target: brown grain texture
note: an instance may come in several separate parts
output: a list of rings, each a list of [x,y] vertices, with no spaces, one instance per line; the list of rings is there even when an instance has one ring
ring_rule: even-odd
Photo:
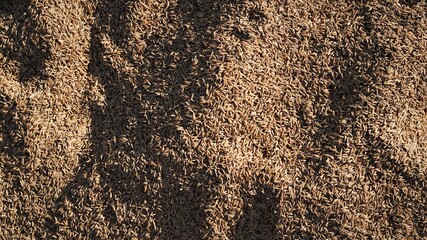
[[[427,2],[420,0],[369,1],[261,0],[158,0],[0,0],[0,239],[426,239],[427,232]]]

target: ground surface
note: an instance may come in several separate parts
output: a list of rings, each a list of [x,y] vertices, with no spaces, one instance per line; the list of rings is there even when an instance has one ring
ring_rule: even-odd
[[[427,239],[427,1],[346,1],[288,0],[284,1],[212,0],[164,1],[132,0],[2,0],[0,8],[0,238],[9,239],[311,239]]]

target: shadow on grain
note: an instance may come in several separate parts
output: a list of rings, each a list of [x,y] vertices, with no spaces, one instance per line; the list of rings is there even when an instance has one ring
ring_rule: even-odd
[[[358,11],[358,15],[361,17],[364,36],[349,36],[334,49],[333,59],[330,64],[333,68],[334,75],[327,76],[333,80],[329,87],[329,106],[334,115],[317,115],[314,121],[321,127],[312,136],[313,146],[318,150],[314,152],[306,151],[305,164],[307,168],[303,175],[309,177],[311,181],[320,176],[319,172],[329,172],[333,171],[327,161],[340,161],[339,157],[340,153],[353,146],[348,145],[347,137],[362,135],[364,146],[367,150],[365,156],[366,177],[372,182],[387,182],[394,189],[408,188],[416,192],[426,193],[425,177],[409,172],[402,163],[393,156],[394,149],[383,141],[380,137],[373,135],[374,125],[369,123],[369,128],[362,132],[356,124],[360,116],[366,115],[369,111],[367,99],[378,101],[378,87],[382,84],[381,75],[388,63],[393,60],[393,52],[380,45],[376,33],[382,29],[376,25],[372,10],[367,5],[367,1],[350,1]],[[308,211],[305,217],[315,224],[322,224],[328,231],[340,236],[346,236],[339,223],[328,218],[322,206],[315,202],[303,200],[302,201],[316,209],[316,213]],[[393,208],[413,208],[415,212],[425,213],[424,204],[416,197],[401,191],[398,197],[391,200],[392,206],[378,211],[394,212]],[[425,224],[419,216],[413,216],[415,228],[420,236],[425,236]],[[394,220],[403,218],[390,215],[388,221],[394,232],[403,227],[402,222]],[[304,115],[300,118],[302,127],[307,126]],[[304,233],[296,236],[309,239],[313,237]],[[327,199],[336,197],[326,193]],[[313,43],[312,48],[317,49],[317,45]],[[320,178],[314,181],[322,182]]]
[[[217,78],[218,69],[210,63],[211,56],[217,53],[218,42],[213,38],[213,31],[221,25],[221,13],[227,11],[224,6],[231,1],[178,1],[177,5],[166,9],[171,17],[160,32],[144,33],[137,40],[128,27],[132,1],[119,0],[115,1],[103,0],[97,4],[95,12],[96,20],[91,32],[89,72],[104,89],[105,102],[102,106],[94,102],[91,106],[91,148],[88,154],[83,156],[75,177],[63,190],[51,212],[51,216],[46,223],[53,236],[61,233],[59,225],[68,221],[62,213],[67,201],[71,203],[75,215],[74,219],[81,217],[85,207],[91,207],[92,202],[87,195],[91,191],[97,193],[105,209],[102,213],[104,219],[109,220],[110,237],[121,237],[127,226],[135,229],[140,237],[148,232],[151,237],[158,236],[162,239],[201,239],[207,233],[205,207],[214,195],[215,185],[219,183],[218,176],[207,173],[209,165],[209,156],[203,156],[198,149],[190,149],[182,135],[183,130],[192,131],[193,113],[202,114],[206,108],[200,103],[208,88],[215,89],[221,80]],[[141,206],[143,214],[155,216],[155,223],[150,223],[141,218],[134,220],[120,216],[118,201],[121,205],[132,206]],[[121,51],[119,59],[114,59],[110,51],[112,45]],[[85,227],[82,234],[97,238],[96,232]],[[95,190],[92,181],[94,175],[99,176],[99,188]],[[69,225],[72,231],[79,232],[77,221],[75,226]],[[143,48],[135,49],[135,42],[143,43]],[[187,159],[198,159],[199,163],[188,162]],[[127,63],[126,67],[121,68],[120,63]],[[176,29],[168,29],[169,24]]]
[[[263,184],[258,181],[255,185],[253,190],[255,195],[248,194],[248,192],[243,192],[244,205],[243,210],[243,214],[239,219],[233,230],[233,239],[278,239],[279,234],[277,226],[280,216],[278,191],[265,184]]]
[[[24,139],[27,129],[22,114],[17,108],[16,102],[6,95],[0,92],[0,149],[1,155],[0,164],[3,171],[4,179],[11,179],[14,191],[18,192],[23,191],[20,182],[20,175],[25,173],[25,160],[28,159],[29,155],[25,147],[25,139]]]
[[[44,70],[45,66],[45,62],[50,56],[50,48],[46,36],[48,35],[47,31],[43,28],[38,20],[38,16],[40,15],[40,10],[34,6],[31,0],[5,0],[0,2],[0,16],[5,20],[5,24],[3,28],[0,28],[0,33],[2,37],[0,41],[0,53],[10,61],[14,61],[18,62],[19,74],[18,72],[19,80],[24,81],[28,80],[34,77],[38,77],[44,79],[47,77]]]

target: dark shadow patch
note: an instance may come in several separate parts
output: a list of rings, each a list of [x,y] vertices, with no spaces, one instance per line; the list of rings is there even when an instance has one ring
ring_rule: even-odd
[[[296,230],[292,232],[291,239],[297,239],[310,240],[315,239],[313,235],[308,232],[304,230],[299,230],[301,229],[297,230]]]
[[[29,155],[26,149],[25,139],[26,127],[22,114],[17,108],[17,104],[8,96],[0,92],[0,144],[1,159],[0,164],[2,164],[3,173],[7,179],[12,179],[13,187],[16,191],[20,191],[22,187],[20,183],[20,175],[25,173],[25,160],[28,159]]]
[[[250,39],[251,38],[248,32],[244,30],[236,28],[234,28],[232,34],[233,32],[233,35],[240,39],[242,41],[246,41]]]
[[[21,195],[27,191],[25,184],[26,178],[30,173],[27,167],[29,156],[26,146],[25,137],[27,130],[24,114],[19,109],[16,102],[2,92],[0,92],[0,156],[1,182],[2,186],[1,188],[0,199],[2,207],[2,213],[0,216],[0,222],[6,225],[12,223],[9,221],[15,221],[10,219],[10,215],[18,215],[19,221],[24,221],[27,219],[27,215],[26,209],[20,209],[16,203],[23,200]],[[21,223],[25,230],[29,227],[27,223]]]
[[[314,122],[319,127],[315,133],[309,137],[313,140],[302,150],[306,155],[299,158],[304,159],[307,170],[302,174],[309,181],[318,181],[319,185],[325,182],[325,178],[319,177],[333,171],[327,162],[341,164],[340,155],[349,148],[347,139],[358,136],[362,136],[362,142],[367,150],[364,154],[366,171],[369,180],[375,182],[380,179],[388,184],[393,191],[403,187],[425,195],[426,191],[426,181],[425,177],[407,171],[404,165],[393,157],[394,149],[383,142],[379,137],[375,137],[371,134],[373,126],[368,125],[368,129],[361,130],[357,124],[359,117],[371,111],[364,99],[371,99],[377,102],[378,92],[378,86],[382,85],[381,73],[386,67],[387,62],[393,59],[392,53],[386,51],[385,47],[380,45],[376,36],[380,29],[376,29],[375,18],[372,13],[372,9],[365,5],[366,1],[352,1],[358,13],[362,18],[360,33],[346,37],[338,41],[334,39],[337,44],[332,60],[328,65],[333,67],[330,76],[325,76],[332,80],[328,87],[329,93],[329,114],[316,114]],[[390,212],[394,208],[402,208],[425,216],[425,202],[420,201],[416,196],[406,193],[387,201],[392,205],[378,209],[379,212]],[[325,218],[325,214],[320,214],[315,218],[305,216],[312,222],[313,226],[323,226],[328,230],[328,234],[333,233],[339,236],[344,236],[340,223],[331,221],[334,217]],[[426,224],[418,217],[414,216],[412,220],[419,237],[425,236]],[[388,220],[394,234],[404,226],[400,223],[402,218],[397,215],[392,215]],[[300,117],[302,127],[307,128],[306,116],[302,113]],[[318,203],[314,201],[305,205],[316,208]],[[328,200],[332,200],[338,196],[329,196]],[[385,196],[395,194],[388,191]],[[312,48],[317,49],[316,41]],[[311,192],[309,188],[303,191]],[[315,210],[321,213],[322,209]]]
[[[211,57],[218,52],[218,42],[213,38],[213,33],[222,24],[221,15],[233,6],[230,1],[178,1],[176,6],[172,5],[165,9],[170,17],[164,20],[168,23],[156,33],[142,33],[141,38],[136,40],[144,43],[144,48],[136,49],[129,40],[133,38],[128,27],[132,1],[115,0],[111,1],[104,0],[98,2],[94,15],[96,20],[91,32],[89,73],[100,83],[104,90],[105,102],[103,106],[93,103],[91,107],[91,147],[88,153],[83,156],[78,170],[74,178],[63,190],[52,209],[49,221],[52,237],[63,234],[57,226],[65,223],[75,235],[80,231],[77,226],[73,226],[64,212],[67,204],[71,203],[71,210],[77,219],[95,204],[89,197],[90,192],[97,194],[104,208],[102,215],[109,223],[110,237],[121,238],[128,228],[137,229],[139,236],[158,236],[162,239],[201,239],[207,232],[205,207],[215,195],[214,188],[220,181],[218,176],[208,173],[210,163],[209,156],[205,156],[197,149],[192,149],[192,158],[203,159],[204,165],[192,163],[187,161],[190,150],[182,135],[182,128],[192,132],[193,123],[192,118],[194,112],[201,114],[207,111],[201,101],[208,89],[216,89],[222,80],[217,78],[218,69],[211,64]],[[119,55],[137,72],[135,77],[130,76],[124,69],[119,69],[113,64],[109,50],[104,43],[103,36],[108,36],[112,44],[124,52]],[[141,207],[145,215],[155,215],[155,223],[150,223],[141,218],[133,219],[117,212],[120,204],[131,209]],[[99,176],[99,187],[92,184],[94,176]],[[87,228],[83,234],[90,234],[91,229]],[[171,30],[168,26],[174,26]]]
[[[48,34],[46,30],[42,28],[37,21],[41,10],[34,7],[31,0],[5,0],[0,2],[0,16],[4,19],[6,28],[0,29],[2,35],[7,37],[0,40],[0,50],[3,55],[10,60],[19,62],[19,79],[25,81],[35,77],[43,79],[47,78],[45,71],[45,61],[49,59],[50,55],[50,47],[46,39]]]
[[[399,2],[404,5],[406,5],[412,7],[420,3],[421,3],[422,0],[400,0]]]
[[[17,160],[28,157],[28,154],[25,149],[25,143],[24,139],[26,131],[26,127],[20,112],[17,108],[17,103],[8,96],[0,92],[0,122],[2,138],[1,147],[1,153],[8,155],[12,159]]]
[[[394,234],[400,229],[404,227],[402,224],[403,217],[395,213],[393,213],[398,206],[407,209],[408,207],[415,209],[413,216],[413,222],[416,231],[420,237],[427,237],[427,223],[424,221],[422,216],[427,216],[427,210],[424,206],[424,203],[416,200],[411,194],[407,194],[407,189],[403,190],[402,186],[406,186],[413,191],[421,193],[421,199],[427,199],[427,192],[426,177],[419,172],[410,172],[404,164],[395,159],[392,153],[394,152],[392,147],[388,146],[384,141],[368,132],[366,135],[366,141],[369,147],[367,153],[369,170],[366,174],[368,178],[374,181],[386,181],[394,188],[400,190],[398,195],[393,194],[391,199],[385,199],[386,202],[393,202],[393,207],[387,210],[391,212],[388,218],[388,222],[392,228]]]
[[[245,201],[243,209],[243,214],[238,221],[234,229],[233,234],[234,234],[233,239],[276,239],[279,233],[277,227],[280,216],[278,192],[269,186],[258,183],[255,187],[255,195],[251,196],[246,192],[243,197]]]
[[[264,21],[267,17],[267,16],[262,10],[258,9],[253,9],[249,11],[249,20],[253,21],[260,22]]]

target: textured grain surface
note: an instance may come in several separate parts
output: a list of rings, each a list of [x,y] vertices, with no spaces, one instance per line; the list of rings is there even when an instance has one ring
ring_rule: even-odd
[[[0,7],[0,238],[5,239],[420,239],[427,238],[427,1],[341,1],[289,0],[285,1],[209,0],[150,1],[144,0],[2,0]]]

